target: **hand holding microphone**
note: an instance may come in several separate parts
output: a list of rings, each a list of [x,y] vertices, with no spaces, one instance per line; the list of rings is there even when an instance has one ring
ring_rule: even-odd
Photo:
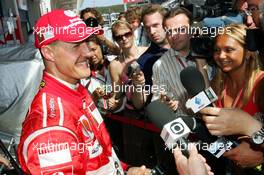
[[[194,67],[188,67],[183,70],[180,74],[181,81],[188,93],[192,98],[187,101],[186,103],[186,107],[192,109],[194,113],[196,113],[204,108],[208,106],[212,106],[212,103],[217,100],[217,97],[212,88],[205,89],[205,85],[203,77],[201,73]],[[218,158],[224,154],[225,152],[238,145],[237,141],[231,140],[224,137],[218,137],[211,145],[208,150],[213,155]],[[215,126],[211,126],[209,127],[213,127]]]
[[[97,101],[105,95],[105,92],[103,88],[102,87],[98,87],[93,91],[92,96],[93,100],[97,103]]]
[[[167,93],[161,93],[160,98],[160,100],[168,106],[171,110],[176,111],[178,109],[179,101],[174,99],[173,93],[169,92],[165,92]]]
[[[139,87],[138,86],[143,88],[143,87],[145,84],[145,80],[144,73],[141,71],[140,66],[137,62],[138,61],[133,61],[135,62],[132,62],[130,66],[129,65],[127,73],[128,77],[132,79],[132,83],[135,87]]]
[[[212,135],[222,136],[223,135],[245,135],[250,136],[255,132],[259,130],[262,126],[260,122],[255,119],[250,115],[242,110],[236,109],[210,107],[206,107],[199,112],[203,114],[203,120],[204,120],[209,131]]]
[[[140,65],[136,62],[138,61],[134,61],[128,66],[127,71],[127,76],[130,78],[132,78],[132,76],[135,72],[135,74],[139,74],[141,71]]]
[[[145,79],[144,74],[141,70],[137,72],[134,72],[132,75],[132,84],[136,87],[141,86],[139,87],[143,87],[145,84]]]

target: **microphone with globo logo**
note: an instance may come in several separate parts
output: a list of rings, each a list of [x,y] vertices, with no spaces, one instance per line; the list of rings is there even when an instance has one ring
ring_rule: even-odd
[[[165,104],[158,99],[152,102],[146,107],[146,111],[149,118],[151,122],[155,124],[157,127],[161,129],[161,133],[160,135],[164,141],[167,148],[172,149],[176,146],[179,146],[182,150],[185,155],[188,155],[188,149],[187,151],[188,142],[186,138],[187,138],[190,132],[196,128],[196,122],[195,118],[188,116],[178,115],[173,111]]]

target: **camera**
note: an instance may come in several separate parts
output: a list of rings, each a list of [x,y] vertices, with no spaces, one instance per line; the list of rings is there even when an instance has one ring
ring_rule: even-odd
[[[234,11],[233,8],[233,1],[231,0],[224,1],[214,0],[185,0],[183,6],[189,10],[193,14],[193,18],[196,20],[200,20],[206,17],[216,17],[221,16]]]
[[[196,58],[200,58],[205,59],[210,62],[211,58],[213,57],[214,43],[214,38],[207,35],[204,36],[194,37],[191,38],[190,45],[191,50],[189,55],[189,59]]]
[[[178,6],[184,7],[189,10],[193,14],[193,18],[196,20],[200,20],[206,17],[214,17],[221,16],[225,14],[230,12],[234,12],[233,7],[234,3],[233,0],[220,1],[218,0],[170,0],[163,3],[161,5],[169,10],[173,8],[180,7]]]

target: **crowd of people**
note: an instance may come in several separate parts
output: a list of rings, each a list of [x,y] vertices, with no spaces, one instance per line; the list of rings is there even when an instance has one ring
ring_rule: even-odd
[[[87,8],[81,11],[79,16],[68,10],[54,10],[40,17],[35,27],[35,47],[39,49],[42,56],[45,68],[39,90],[33,101],[23,124],[20,142],[17,150],[19,162],[25,174],[76,174],[105,175],[116,174],[143,175],[154,174],[153,166],[157,165],[164,168],[165,174],[195,175],[220,174],[254,175],[264,172],[264,159],[263,155],[264,147],[264,93],[263,50],[249,51],[247,47],[247,31],[258,28],[264,33],[263,18],[264,0],[236,0],[235,5],[244,20],[222,26],[222,30],[215,37],[212,60],[214,64],[208,64],[207,60],[200,57],[190,57],[192,33],[187,32],[193,24],[192,13],[182,6],[171,9],[166,9],[157,4],[151,4],[144,7],[132,7],[120,15],[120,19],[113,23],[111,27],[112,38],[104,37],[102,15],[94,8]],[[174,150],[174,155],[167,149],[158,133],[121,123],[108,118],[110,114],[124,115],[129,114],[136,120],[142,120],[149,123],[144,111],[149,104],[158,100],[165,103],[168,108],[174,112],[175,117],[191,115],[195,116],[213,136],[226,136],[236,140],[239,144],[234,148],[225,152],[222,157],[218,159],[204,150],[197,150],[194,144],[189,145],[189,157],[185,157],[177,146]],[[196,67],[202,74],[206,87],[211,86],[218,98],[212,107],[206,107],[194,115],[185,105],[186,101],[191,98],[182,84],[180,75],[181,71],[188,67]],[[65,32],[60,33],[53,29],[62,27]],[[78,33],[66,33],[73,27]]]

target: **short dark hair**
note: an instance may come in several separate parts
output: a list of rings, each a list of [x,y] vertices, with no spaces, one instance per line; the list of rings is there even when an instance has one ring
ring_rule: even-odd
[[[189,24],[192,25],[193,20],[192,13],[190,11],[183,7],[179,7],[175,8],[171,10],[167,13],[166,14],[164,17],[163,22],[163,27],[165,22],[165,21],[170,18],[174,17],[180,14],[183,14],[188,17],[189,21]]]
[[[90,12],[90,13],[94,14],[96,19],[97,19],[98,23],[98,24],[102,26],[104,23],[103,17],[102,16],[100,12],[93,8],[87,8],[83,9],[80,13],[80,18],[84,20],[84,16],[85,14]]]
[[[98,45],[100,45],[100,41],[99,40],[96,36],[97,35],[93,35],[89,37],[88,38],[86,41],[87,42],[93,42],[97,44]]]
[[[144,17],[147,15],[153,14],[157,12],[163,17],[166,15],[167,11],[167,10],[160,5],[158,4],[152,4],[148,5],[143,9],[141,17],[141,21],[143,22]]]

